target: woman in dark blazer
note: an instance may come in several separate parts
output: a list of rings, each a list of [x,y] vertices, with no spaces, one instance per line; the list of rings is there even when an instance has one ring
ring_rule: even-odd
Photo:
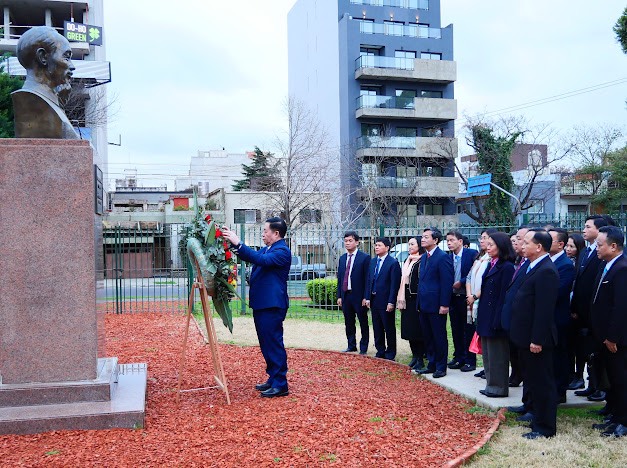
[[[509,235],[501,232],[491,233],[486,243],[486,250],[490,258],[490,262],[483,275],[480,297],[477,314],[477,333],[481,338],[481,344],[486,380],[486,389],[479,392],[489,397],[508,397],[509,383],[509,341],[507,333],[501,326],[501,317],[506,291],[512,279],[515,269],[513,263],[515,256]]]
[[[409,255],[402,267],[401,282],[396,303],[401,313],[401,338],[409,341],[412,357],[409,367],[417,372],[424,368],[424,356],[426,351],[420,323],[419,311],[417,309],[417,303],[418,285],[420,265],[420,259],[425,250],[418,243],[414,237],[408,240],[408,249]]]

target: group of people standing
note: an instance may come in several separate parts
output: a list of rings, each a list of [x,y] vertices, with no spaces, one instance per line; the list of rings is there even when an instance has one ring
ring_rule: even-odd
[[[479,240],[480,252],[465,247],[463,234],[455,230],[445,234],[449,254],[437,247],[444,235],[434,227],[425,229],[420,239],[412,238],[408,240],[408,256],[402,266],[389,254],[390,242],[388,238],[376,238],[374,259],[358,249],[360,238],[355,231],[345,232],[344,242],[347,252],[339,259],[337,291],[338,302],[344,313],[348,343],[347,352],[356,351],[356,318],[361,330],[359,353],[366,354],[369,337],[367,309],[371,310],[376,357],[394,360],[396,355],[395,309],[400,309],[401,338],[408,340],[413,356],[410,365],[414,373],[445,377],[448,368],[468,372],[476,370],[476,355],[469,348],[482,353],[484,370],[473,375],[485,378],[487,386],[479,392],[490,398],[508,397],[509,387],[523,385],[522,405],[508,408],[521,414],[519,420],[531,422],[531,431],[523,436],[529,439],[555,436],[557,404],[566,401],[567,389],[595,401],[607,400],[607,405],[599,412],[607,417],[604,423],[595,426],[605,436],[627,436],[627,293],[627,258],[623,255],[624,235],[608,216],[591,216],[586,219],[583,237],[560,228],[532,228],[524,226],[511,236],[493,229],[484,229]],[[454,350],[453,358],[448,363],[447,315],[450,319]],[[587,363],[590,383],[584,391],[583,369]]]

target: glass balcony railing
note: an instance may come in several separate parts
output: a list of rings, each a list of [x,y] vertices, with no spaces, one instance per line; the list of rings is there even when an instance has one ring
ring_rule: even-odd
[[[360,21],[360,32],[366,34],[380,34],[396,36],[400,36],[420,38],[426,38],[441,39],[441,29],[418,25],[395,23],[376,23],[368,21]]]
[[[363,55],[356,59],[356,70],[363,68],[382,68],[406,70],[414,70],[414,58],[387,57],[385,56],[371,56]]]
[[[366,5],[379,6],[389,6],[403,8],[414,9],[429,10],[429,0],[351,0],[352,4]]]
[[[412,137],[394,136],[390,137],[374,136],[362,136],[357,139],[357,148],[360,149],[368,148],[399,149],[416,149],[416,137]]]
[[[415,107],[413,97],[396,97],[373,95],[362,95],[357,100],[357,109],[366,108],[379,108],[402,109],[414,109]]]

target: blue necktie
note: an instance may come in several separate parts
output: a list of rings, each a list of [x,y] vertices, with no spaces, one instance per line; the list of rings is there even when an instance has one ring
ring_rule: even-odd
[[[381,263],[381,259],[379,256],[377,259],[377,263],[375,268],[374,279],[373,277],[372,292],[374,293],[376,292],[375,287],[377,278],[379,273]]]
[[[603,271],[602,275],[599,281],[599,283],[597,287],[593,301],[593,303],[595,303],[600,289],[602,283],[608,271],[608,267],[606,266]]]

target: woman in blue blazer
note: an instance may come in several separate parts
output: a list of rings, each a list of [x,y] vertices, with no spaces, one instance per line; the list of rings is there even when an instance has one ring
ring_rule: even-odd
[[[486,389],[479,392],[489,397],[508,397],[509,385],[509,341],[507,333],[501,326],[501,315],[507,288],[511,281],[515,270],[513,260],[515,256],[509,236],[502,232],[491,233],[486,243],[486,250],[490,258],[490,262],[483,275],[480,298],[477,314],[477,333],[481,338],[481,344],[486,380]]]

